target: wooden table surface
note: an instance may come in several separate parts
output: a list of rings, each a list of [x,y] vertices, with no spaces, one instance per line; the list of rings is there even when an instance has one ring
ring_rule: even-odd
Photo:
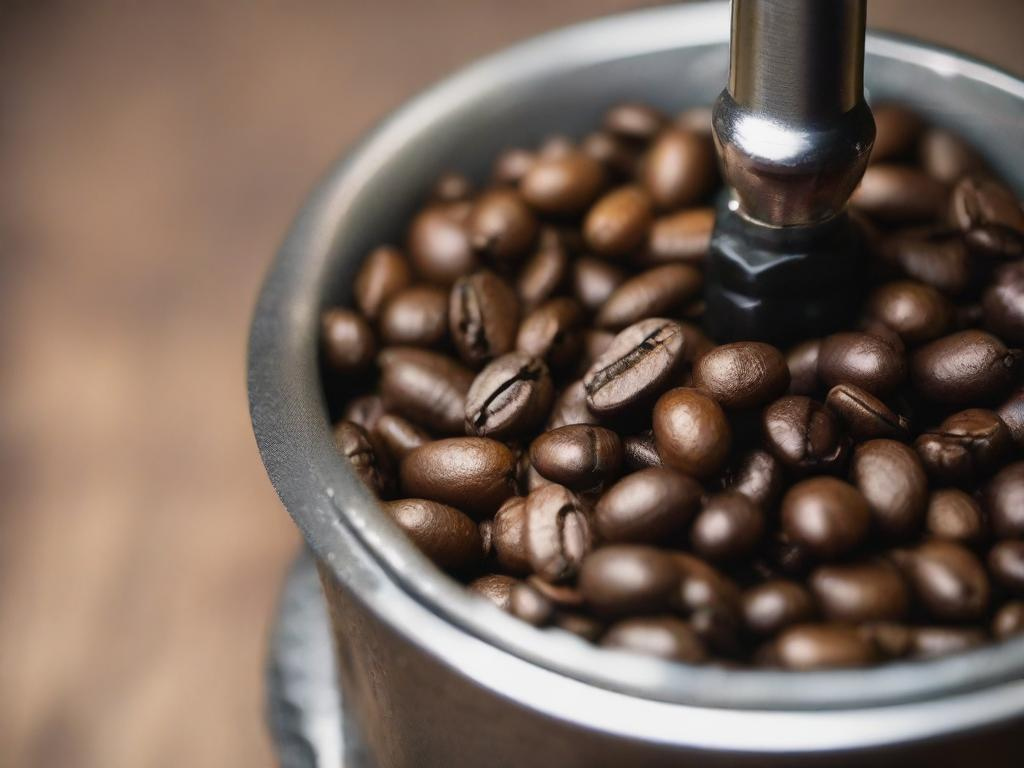
[[[380,116],[431,81],[476,56],[548,27],[644,4],[627,0],[367,2],[23,2],[0,4],[0,602],[0,765],[86,768],[265,765],[273,763],[262,721],[262,662],[267,624],[283,569],[299,541],[262,471],[249,428],[244,391],[244,346],[248,317],[262,272],[304,194],[332,159]],[[1020,35],[1024,6],[1018,0],[874,0],[873,23],[959,47],[1024,74]]]

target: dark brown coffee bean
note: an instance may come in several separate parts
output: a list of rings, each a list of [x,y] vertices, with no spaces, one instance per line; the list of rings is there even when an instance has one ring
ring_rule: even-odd
[[[904,107],[893,104],[883,104],[871,107],[876,127],[876,134],[870,157],[871,164],[905,157],[911,153],[924,125],[918,116]]]
[[[517,185],[537,161],[534,153],[522,148],[514,147],[502,151],[496,158],[492,167],[492,179],[496,184]]]
[[[499,357],[489,364],[476,376],[466,396],[465,427],[468,434],[506,439],[523,435],[543,423],[550,409],[554,393],[553,387],[547,367],[542,360],[519,353],[511,353]]]
[[[448,291],[437,286],[416,285],[395,293],[385,304],[380,314],[379,328],[383,343],[387,345],[403,345],[427,347],[435,347],[444,343],[448,335]]]
[[[800,343],[793,347],[787,352],[786,361],[790,376],[789,394],[800,395],[812,395],[817,392],[819,385],[817,373],[818,360],[821,343],[821,339],[812,339]]]
[[[959,180],[953,189],[950,199],[950,217],[961,230],[967,231],[980,226],[997,225],[1024,232],[1024,211],[1012,190],[988,176],[968,176]]]
[[[342,414],[342,419],[354,422],[360,426],[369,433],[375,430],[379,420],[385,411],[381,397],[374,395],[366,395],[351,400],[346,406]]]
[[[530,585],[525,583],[516,583],[511,590],[509,600],[509,610],[512,615],[534,626],[543,626],[548,623],[554,614],[554,607],[551,601]]]
[[[550,298],[568,281],[569,269],[569,257],[566,249],[557,243],[549,243],[541,246],[532,256],[527,259],[519,273],[516,284],[516,291],[522,305],[525,309],[532,309]]]
[[[467,228],[472,248],[497,264],[514,264],[523,257],[534,242],[539,227],[534,214],[517,191],[510,188],[496,188],[485,192],[475,201],[467,222]]]
[[[604,623],[588,615],[558,611],[555,616],[553,623],[557,627],[589,642],[596,643],[605,631]]]
[[[701,272],[694,267],[684,264],[668,264],[647,270],[619,285],[600,308],[594,321],[601,327],[618,330],[648,317],[675,314],[686,304],[694,299],[701,291],[703,280]]]
[[[425,498],[459,508],[478,518],[492,515],[515,491],[516,456],[505,445],[494,440],[477,437],[458,437],[433,441],[413,450],[401,461],[400,474],[402,491],[410,497]]]
[[[915,440],[915,447],[929,475],[938,482],[957,485],[969,484],[994,469],[1011,448],[1012,439],[1006,426],[995,412],[983,409],[969,409],[952,415],[942,422],[938,428],[924,433]]]
[[[835,418],[829,410],[819,403],[804,396],[791,395],[782,397],[769,405],[762,413],[762,429],[765,447],[788,468],[801,473],[834,471],[842,467],[848,454],[848,444],[841,434]]]
[[[930,498],[926,516],[926,531],[933,538],[948,540],[967,545],[978,544],[985,536],[985,521],[980,507],[974,499],[959,489],[941,489],[933,492]]]
[[[911,656],[921,659],[938,657],[969,650],[985,643],[987,638],[983,631],[971,628],[947,627],[917,627],[912,630],[911,645]]]
[[[714,348],[696,361],[693,373],[693,385],[713,398],[725,408],[740,409],[757,407],[780,397],[789,387],[789,371],[782,353],[772,345],[756,342],[738,342]]]
[[[335,445],[340,454],[347,459],[355,473],[372,492],[378,495],[385,491],[389,483],[381,467],[373,446],[366,431],[356,423],[349,421],[342,421],[335,425],[333,435]]]
[[[632,325],[619,333],[604,354],[599,357],[583,377],[587,405],[593,413],[602,416],[618,414],[647,404],[667,387],[681,366],[683,339],[679,325],[673,321],[659,318],[650,318]]]
[[[997,613],[992,624],[992,632],[996,639],[1001,640],[1024,634],[1024,601],[1013,601],[1003,605]]]
[[[1019,597],[1024,595],[1024,540],[1016,540],[1008,539],[996,543],[988,554],[988,568],[996,583],[1008,592]]]
[[[792,540],[822,560],[833,560],[853,550],[862,542],[868,531],[871,515],[867,501],[855,487],[835,478],[824,476],[804,480],[791,487],[784,497],[782,504],[782,523],[785,534]]]
[[[679,586],[679,575],[671,556],[658,549],[646,546],[618,544],[606,546],[589,554],[580,568],[578,586],[588,606],[599,615],[609,617],[657,613],[667,610]]]
[[[586,405],[586,390],[582,380],[570,384],[559,394],[554,403],[546,427],[549,430],[572,424],[596,424],[598,420]]]
[[[784,631],[775,642],[775,654],[779,664],[784,668],[796,670],[809,670],[868,666],[877,660],[877,652],[871,643],[860,635],[855,628],[839,624],[800,624]]]
[[[627,472],[634,472],[644,469],[662,467],[662,461],[657,452],[652,429],[636,435],[631,435],[623,439],[624,466]]]
[[[505,501],[494,515],[491,531],[492,547],[496,560],[503,570],[516,575],[528,575],[531,569],[526,543],[526,497],[514,496]]]
[[[465,217],[469,210],[467,203],[456,203],[429,207],[420,212],[411,224],[408,237],[410,258],[416,271],[428,282],[446,286],[451,284],[459,277],[475,270],[478,265],[478,259],[472,248],[465,226]]]
[[[643,165],[642,180],[655,205],[661,209],[677,209],[695,204],[708,194],[716,179],[716,161],[713,144],[707,137],[681,128],[672,127],[661,132],[651,146]]]
[[[553,584],[535,575],[527,577],[527,583],[544,596],[559,610],[578,610],[584,606],[584,597],[577,587],[567,584]]]
[[[449,320],[451,334],[460,355],[467,364],[477,368],[494,358],[513,350],[519,321],[518,302],[514,293],[505,281],[492,272],[483,270],[466,277],[460,277],[454,284],[450,295]]]
[[[381,246],[372,251],[363,263],[353,282],[353,294],[356,305],[368,320],[375,321],[381,308],[390,297],[410,285],[412,281],[412,271],[404,256],[395,248],[388,246]]]
[[[846,428],[847,433],[857,442],[878,438],[906,439],[910,426],[909,421],[904,417],[896,414],[880,400],[862,389],[850,384],[841,384],[831,389],[826,398],[825,404],[839,419]]]
[[[879,163],[868,167],[859,186],[850,198],[851,205],[879,222],[892,223],[920,222],[939,217],[946,207],[948,198],[947,186],[917,169],[907,166]]]
[[[758,542],[765,527],[764,514],[760,507],[743,494],[735,491],[724,491],[709,498],[694,521],[690,535],[693,550],[700,556],[713,561],[736,560],[750,553]]]
[[[531,492],[526,501],[526,540],[528,557],[533,571],[542,578],[550,582],[559,582],[574,578],[593,545],[592,525],[589,512],[581,500],[566,487],[552,483]]]
[[[948,300],[933,287],[913,281],[899,281],[885,284],[874,290],[867,300],[867,311],[870,316],[895,331],[906,344],[918,344],[932,340],[946,333],[953,319],[953,309]]]
[[[515,578],[506,575],[496,574],[490,574],[479,577],[468,584],[467,589],[472,592],[488,600],[501,609],[508,611],[510,608],[512,588],[519,583]]]
[[[781,462],[770,453],[761,449],[755,449],[744,454],[736,465],[725,474],[723,485],[726,489],[735,491],[745,495],[766,512],[773,510],[782,493],[785,480]]]
[[[584,257],[576,260],[572,266],[573,294],[588,311],[597,311],[607,300],[612,295],[616,288],[626,280],[626,273],[617,267],[597,259]]]
[[[679,552],[670,553],[680,574],[680,582],[676,608],[688,617],[707,612],[723,615],[739,615],[742,594],[733,582],[706,562],[690,555]]]
[[[611,258],[623,257],[641,247],[645,242],[653,217],[652,201],[643,189],[633,184],[612,190],[599,199],[589,211],[584,221],[583,230],[587,245],[599,256]]]
[[[400,461],[406,454],[431,440],[430,435],[409,421],[397,415],[386,413],[381,415],[375,426],[374,431],[379,437],[391,456]]]
[[[856,448],[851,463],[850,477],[868,503],[874,526],[887,537],[902,538],[918,532],[921,528],[928,500],[928,485],[924,467],[914,450],[902,443],[886,439],[877,439],[863,443]]]
[[[1024,231],[996,224],[990,224],[976,227],[964,233],[963,238],[965,246],[972,256],[984,259],[1019,260],[1024,257]]]
[[[810,580],[810,585],[826,618],[833,621],[848,623],[860,623],[876,621],[894,621],[902,619],[907,612],[910,601],[908,590],[903,578],[897,568],[887,561],[880,560],[838,565],[821,566],[814,571]]]
[[[1024,259],[999,267],[992,283],[985,292],[982,299],[982,305],[984,324],[988,329],[1007,342],[1015,344],[1024,344]]]
[[[378,365],[381,371],[380,391],[387,410],[398,414],[433,431],[444,434],[463,433],[466,394],[473,380],[473,374],[451,358],[433,352],[407,347],[395,347],[382,350],[378,357]]]
[[[731,429],[728,421],[720,406],[712,399],[694,389],[676,388],[667,392],[658,399],[653,412],[653,429],[657,450],[665,465],[699,478],[710,477],[722,467],[731,447]]]
[[[742,607],[744,623],[749,631],[759,636],[772,636],[792,625],[806,622],[814,618],[816,611],[813,599],[805,587],[794,581],[776,579],[764,582],[746,591],[743,596]]]
[[[532,165],[519,182],[519,191],[528,204],[542,213],[557,215],[573,215],[583,212],[597,198],[604,186],[606,175],[602,165],[584,152],[570,151],[561,156],[541,158]]]
[[[988,607],[990,588],[985,571],[978,559],[968,550],[960,545],[949,541],[931,540],[913,550],[900,560],[900,564],[918,599],[929,615],[938,620],[958,622],[981,619]]]
[[[437,178],[431,190],[430,201],[438,203],[447,203],[464,201],[472,197],[473,189],[471,181],[464,175],[454,172],[446,172]]]
[[[1024,537],[1024,461],[1018,461],[1003,468],[991,479],[985,488],[983,496],[984,507],[990,519],[993,531],[997,537],[1003,538],[1014,537]]]
[[[919,147],[919,158],[922,166],[929,175],[947,184],[953,184],[966,174],[983,171],[986,165],[975,150],[959,137],[951,132],[940,128],[930,128],[922,135]]]
[[[521,353],[545,360],[554,370],[566,370],[579,358],[583,343],[583,331],[585,324],[585,315],[582,306],[574,299],[567,297],[558,297],[544,302],[525,317],[519,327],[515,348]]]
[[[859,634],[872,645],[881,656],[887,659],[896,659],[904,657],[910,653],[913,643],[914,628],[903,624],[892,622],[869,622],[858,626],[857,629]]]
[[[846,332],[834,334],[822,340],[819,354],[817,371],[819,380],[828,388],[843,384],[852,384],[882,398],[894,391],[906,379],[906,361],[902,353],[884,340],[871,334]]]
[[[996,411],[1009,430],[1012,438],[1018,447],[1024,447],[1024,386],[1014,392]]]
[[[917,391],[932,401],[954,405],[980,403],[1001,397],[1009,390],[1024,364],[1020,350],[1008,350],[999,339],[982,331],[969,330],[952,334],[933,341],[917,350],[911,357],[910,373],[912,382]]]
[[[596,488],[616,478],[620,471],[623,457],[621,440],[615,432],[598,426],[586,425],[567,425],[544,433],[534,440],[530,447],[530,458],[533,465],[547,479],[575,490],[580,491]]]
[[[667,117],[661,112],[647,105],[638,103],[623,103],[612,108],[604,115],[603,128],[615,135],[627,139],[645,142],[653,139],[667,122]]]
[[[656,467],[638,471],[624,477],[602,495],[595,508],[594,520],[597,531],[604,540],[614,542],[661,543],[686,527],[700,506],[702,491],[700,485],[689,477],[672,469]]]
[[[439,503],[422,499],[405,499],[384,503],[384,509],[425,555],[441,568],[449,570],[461,570],[480,561],[483,549],[477,525],[458,509]]]
[[[694,208],[656,218],[651,225],[646,249],[639,257],[640,263],[651,264],[669,262],[681,262],[695,264],[702,264],[707,253],[714,223],[714,210],[710,208]]]
[[[969,287],[973,276],[971,260],[963,238],[959,234],[942,231],[922,236],[909,236],[893,238],[887,245],[901,271],[909,278],[932,287],[947,296],[959,296]]]
[[[626,619],[611,626],[602,639],[601,645],[607,648],[629,651],[686,663],[700,663],[706,659],[706,653],[699,638],[691,627],[679,619],[667,617],[643,617]]]
[[[619,177],[632,177],[636,172],[640,158],[640,153],[634,143],[605,131],[596,131],[587,135],[582,141],[580,147],[583,152],[603,165],[610,174]]]
[[[363,371],[370,366],[376,354],[376,343],[370,326],[362,316],[351,310],[335,307],[324,312],[321,318],[321,338],[325,361],[330,368],[341,373],[351,373]]]

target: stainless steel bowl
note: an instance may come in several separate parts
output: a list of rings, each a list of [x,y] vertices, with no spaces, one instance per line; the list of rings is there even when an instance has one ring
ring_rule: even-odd
[[[405,224],[439,171],[454,168],[482,180],[493,156],[505,145],[529,145],[554,132],[581,135],[616,101],[641,98],[670,111],[711,103],[727,78],[728,4],[714,3],[657,9],[591,22],[541,36],[474,64],[425,92],[386,120],[329,173],[302,209],[266,278],[251,328],[248,381],[256,438],[273,485],[317,556],[332,616],[343,688],[372,753],[381,766],[518,766],[863,764],[869,758],[881,764],[957,764],[984,757],[988,765],[1018,765],[1024,740],[1024,641],[1009,642],[941,660],[884,665],[870,670],[801,673],[692,667],[593,648],[562,631],[535,631],[469,594],[434,568],[393,525],[335,452],[317,364],[318,314],[324,306],[348,301],[354,271],[369,249],[382,242],[402,242]],[[872,100],[897,99],[973,141],[1020,193],[1024,190],[1024,82],[959,55],[910,41],[869,35],[865,80]]]

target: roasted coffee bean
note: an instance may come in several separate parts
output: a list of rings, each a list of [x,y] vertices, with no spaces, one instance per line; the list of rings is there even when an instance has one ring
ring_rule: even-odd
[[[532,571],[549,582],[559,582],[574,578],[593,545],[592,525],[589,512],[581,500],[566,487],[552,483],[531,492],[526,501],[526,536],[527,552]]]
[[[951,484],[969,484],[994,469],[1012,447],[1012,438],[1006,426],[995,412],[983,409],[969,409],[952,415],[942,422],[938,428],[924,433],[915,440],[915,447],[929,475],[936,481]]]
[[[617,136],[627,139],[645,142],[653,139],[667,122],[667,117],[659,111],[647,105],[638,103],[623,103],[608,110],[604,117],[603,126],[606,130]]]
[[[583,348],[577,368],[581,377],[590,368],[597,359],[607,351],[615,337],[613,333],[604,330],[586,329],[583,334]],[[684,339],[684,350],[685,348],[685,337]]]
[[[868,167],[859,185],[850,198],[851,205],[879,222],[890,223],[913,223],[939,217],[946,207],[949,195],[946,185],[930,177],[918,169],[907,166],[879,163]]]
[[[544,596],[557,608],[561,610],[578,610],[584,605],[584,596],[577,587],[566,584],[553,584],[535,575],[530,575],[526,582]]]
[[[916,658],[934,658],[965,651],[983,644],[987,639],[984,632],[977,629],[953,627],[917,627],[912,630],[911,643],[911,655]]]
[[[532,464],[547,479],[577,491],[592,489],[617,478],[621,468],[623,455],[621,441],[617,433],[603,427],[588,425],[567,425],[544,433],[532,442],[529,453]]]
[[[1021,350],[1008,350],[999,339],[983,331],[969,330],[952,334],[933,341],[917,350],[911,357],[910,373],[913,385],[920,394],[932,401],[953,405],[961,405],[990,401],[1005,395],[1024,366]]]
[[[568,281],[569,271],[569,259],[567,251],[559,243],[544,244],[533,255],[527,259],[519,273],[516,284],[516,292],[523,307],[528,310],[534,308],[550,298]]]
[[[859,442],[876,438],[887,438],[906,439],[910,426],[909,421],[904,417],[896,414],[877,398],[860,388],[850,384],[842,384],[832,388],[827,395],[825,404],[839,418],[850,437]]]
[[[321,335],[324,358],[330,368],[341,373],[351,373],[363,371],[370,366],[376,354],[376,343],[370,326],[362,316],[351,310],[335,307],[324,312],[321,318]]]
[[[877,660],[877,651],[871,643],[860,635],[855,628],[840,624],[800,624],[784,631],[775,642],[775,656],[782,667],[795,670],[809,670],[868,666]]]
[[[1024,461],[1018,461],[1003,468],[991,479],[985,488],[983,496],[984,507],[989,517],[993,531],[997,537],[1024,537]]]
[[[812,339],[797,344],[787,352],[786,361],[790,376],[789,394],[811,396],[819,389],[817,369],[821,343],[821,339]]]
[[[710,396],[726,409],[745,409],[763,405],[781,396],[789,387],[789,371],[782,353],[772,345],[756,342],[738,342],[714,348],[696,361],[693,373],[693,386]]]
[[[919,117],[909,110],[901,106],[892,104],[882,104],[872,108],[876,129],[876,134],[870,157],[871,164],[905,157],[911,153],[924,125]]]
[[[392,457],[399,461],[411,451],[430,441],[430,435],[409,421],[395,414],[383,413],[377,421],[374,430]]]
[[[631,435],[623,439],[624,466],[627,472],[635,472],[639,470],[650,468],[657,468],[662,466],[661,459],[657,452],[652,429],[636,435]]]
[[[762,429],[765,447],[788,468],[799,473],[826,472],[840,469],[845,462],[848,452],[848,443],[841,434],[835,418],[829,410],[819,403],[804,396],[791,395],[779,398],[764,409],[762,416]]]
[[[637,262],[644,264],[653,264],[669,262],[682,262],[697,265],[702,264],[707,254],[714,222],[714,211],[710,208],[694,208],[656,218],[651,225],[646,249],[637,256]]]
[[[583,232],[587,244],[596,255],[609,258],[623,257],[641,247],[645,242],[653,217],[652,201],[643,189],[633,184],[612,190],[598,200],[589,211],[584,221]]]
[[[675,314],[687,303],[694,299],[701,291],[703,278],[699,270],[686,264],[666,264],[643,272],[619,285],[599,309],[595,321],[600,327],[618,330],[635,323],[647,317]]]
[[[904,538],[920,531],[925,514],[928,497],[928,485],[924,467],[914,450],[902,443],[886,439],[875,439],[859,445],[855,451],[851,463],[850,477],[868,503],[873,524],[885,537]]]
[[[997,409],[997,413],[1009,430],[1012,438],[1018,447],[1024,448],[1024,386],[1016,391]]]
[[[473,193],[472,183],[466,176],[455,172],[445,172],[435,182],[430,194],[431,201],[441,203],[459,202],[469,199]]]
[[[605,631],[604,623],[590,616],[580,613],[570,613],[561,610],[554,617],[554,625],[563,630],[592,643],[597,643]]]
[[[549,622],[554,613],[554,607],[551,601],[530,585],[525,583],[517,583],[512,587],[509,598],[509,610],[511,614],[534,626],[543,626]]]
[[[735,491],[745,495],[766,512],[773,510],[783,490],[784,477],[782,464],[770,453],[761,449],[754,449],[743,455],[737,464],[726,474],[723,484],[726,489]]]
[[[806,622],[814,618],[816,611],[814,601],[807,589],[797,582],[779,579],[764,582],[746,591],[743,596],[742,609],[745,626],[752,633],[762,636],[774,636],[784,629],[792,625]]]
[[[379,495],[386,489],[389,483],[381,468],[373,446],[367,433],[362,427],[352,421],[340,421],[334,428],[333,436],[335,445],[340,454],[347,459],[355,473],[372,492]]]
[[[511,353],[499,357],[489,364],[476,376],[466,396],[465,425],[467,434],[506,439],[523,435],[543,423],[550,409],[554,394],[552,382],[546,365],[542,360],[519,353]]]
[[[691,364],[713,349],[716,345],[698,326],[688,322],[679,322],[683,337],[683,357],[685,362]]]
[[[680,579],[676,608],[687,616],[707,613],[739,616],[741,601],[741,593],[732,581],[707,563],[693,556],[678,551],[671,554],[679,573]]]
[[[550,416],[546,426],[547,431],[567,425],[576,424],[596,424],[598,420],[587,406],[586,400],[587,394],[582,380],[570,383],[558,396],[552,407]]]
[[[434,347],[444,344],[448,335],[448,314],[449,294],[444,288],[428,285],[416,285],[395,293],[385,304],[380,314],[379,326],[382,342],[387,345],[404,345],[426,347]]]
[[[519,582],[514,577],[498,574],[490,574],[479,577],[468,584],[467,589],[471,592],[481,596],[490,601],[499,608],[506,611],[510,609],[512,588]]]
[[[649,318],[633,325],[620,332],[603,355],[598,358],[583,377],[587,405],[592,412],[600,416],[610,416],[647,404],[667,387],[682,363],[682,334],[679,325],[672,321],[659,318]]]
[[[583,152],[599,162],[612,174],[621,177],[632,177],[636,171],[639,160],[639,153],[633,143],[606,131],[596,131],[586,136],[581,143],[580,147]]]
[[[706,659],[706,652],[694,630],[678,618],[666,617],[644,617],[625,619],[611,626],[601,640],[601,645],[607,648],[629,651],[687,663],[700,663]]]
[[[856,487],[835,478],[823,476],[804,480],[791,487],[784,497],[782,504],[782,529],[789,538],[822,560],[830,561],[848,553],[861,544],[867,534],[871,518],[871,514],[867,501]]]
[[[895,566],[885,560],[878,560],[839,565],[820,566],[811,574],[810,584],[825,617],[832,621],[851,623],[900,620],[906,615],[910,602],[909,592],[902,576]]]
[[[459,570],[475,564],[481,560],[483,547],[477,525],[459,510],[447,505],[422,499],[404,499],[383,504],[384,509],[424,554],[440,568],[452,570]]]
[[[350,400],[342,414],[342,419],[356,423],[369,433],[375,430],[380,419],[385,411],[381,397],[374,395],[366,395]]]
[[[688,476],[667,468],[655,467],[638,471],[624,477],[602,495],[595,508],[594,521],[597,530],[603,540],[613,542],[660,543],[684,529],[700,507],[702,491],[700,485]]]
[[[963,238],[965,246],[972,256],[988,259],[1017,260],[1024,257],[1024,231],[996,224],[978,226],[964,233]]]
[[[906,378],[906,361],[900,350],[878,337],[870,334],[845,332],[831,335],[822,340],[818,358],[817,375],[822,384],[829,388],[842,384],[853,384],[876,396],[883,397],[894,391]]]
[[[985,536],[986,523],[979,505],[970,495],[958,489],[947,488],[934,491],[931,495],[926,513],[926,531],[932,538],[948,540],[967,545],[978,544]]]
[[[556,158],[563,157],[576,150],[573,140],[568,136],[561,134],[548,135],[540,145],[538,149],[538,155],[542,158]]]
[[[446,356],[424,350],[406,347],[395,347],[382,350],[378,357],[378,365],[381,371],[380,391],[387,410],[398,414],[432,431],[444,434],[463,433],[466,396],[474,375],[457,362]]]
[[[898,334],[902,341],[908,344],[918,344],[932,340],[946,333],[952,321],[953,309],[948,300],[933,287],[914,281],[896,281],[880,286],[872,292],[867,301],[867,312],[869,316],[882,323]]]
[[[534,214],[517,191],[513,189],[500,187],[484,192],[474,203],[467,222],[467,229],[472,247],[487,258],[498,264],[506,265],[516,263],[523,257],[534,242],[539,227]]]
[[[445,286],[449,285],[459,277],[475,270],[478,265],[478,259],[471,245],[465,225],[465,218],[469,210],[466,202],[431,206],[418,214],[411,224],[408,238],[410,258],[417,273],[429,282]]]
[[[988,554],[988,568],[994,579],[1003,589],[1016,596],[1024,596],[1024,540],[1008,540],[997,542]]]
[[[481,542],[482,554],[484,558],[489,558],[494,554],[493,543],[493,521],[490,519],[486,519],[479,522],[478,527],[478,532]]]
[[[954,183],[966,174],[984,170],[985,163],[967,143],[951,132],[940,128],[929,128],[920,139],[919,155],[922,166],[929,175],[948,184]]]
[[[765,526],[764,514],[759,506],[746,496],[736,491],[724,491],[709,498],[694,521],[691,529],[690,538],[693,550],[700,556],[713,561],[734,561],[750,553],[759,541]]]
[[[1024,232],[1024,211],[1012,190],[990,177],[984,176],[966,176],[957,182],[950,197],[950,217],[961,230],[966,231],[982,226],[997,225]]]
[[[521,148],[510,148],[501,152],[495,160],[492,169],[492,177],[495,183],[500,184],[514,185],[520,183],[521,179],[527,174],[537,161],[536,155],[528,150]]]
[[[449,306],[449,321],[451,334],[461,358],[471,366],[478,368],[493,358],[510,352],[514,347],[519,320],[518,302],[514,293],[505,281],[492,272],[483,270],[466,277],[460,277],[452,287]]]
[[[667,610],[675,595],[679,584],[679,575],[671,556],[656,548],[637,545],[616,544],[603,547],[589,554],[584,560],[579,572],[578,586],[588,606],[599,615],[608,617],[657,613]]]
[[[653,429],[657,450],[665,465],[699,478],[710,477],[721,468],[729,452],[731,443],[731,429],[728,421],[720,406],[712,399],[694,389],[676,388],[667,392],[658,399],[653,412]]]
[[[950,541],[932,540],[921,545],[900,558],[899,562],[919,601],[930,616],[940,621],[958,622],[981,619],[988,607],[990,590],[985,570],[974,554],[960,545]]]
[[[521,353],[545,360],[550,367],[556,370],[564,370],[571,367],[579,357],[582,349],[585,315],[582,306],[574,299],[567,297],[556,297],[540,305],[525,317],[519,327],[515,348]]]
[[[871,643],[880,655],[889,659],[901,658],[909,654],[912,649],[914,628],[903,624],[891,622],[870,622],[858,626],[858,633],[866,640]]]
[[[411,451],[401,462],[400,477],[402,492],[411,497],[424,498],[450,505],[477,517],[491,516],[515,491],[516,457],[508,447],[494,440],[477,437],[458,437],[434,441]]]
[[[526,543],[526,497],[514,496],[505,501],[495,514],[491,526],[492,547],[496,560],[503,570],[516,575],[527,575],[531,569]]]
[[[626,280],[626,273],[617,267],[597,259],[589,258],[580,258],[574,262],[572,269],[573,294],[587,310],[597,311],[614,292],[616,288]]]
[[[411,268],[403,255],[395,248],[388,246],[382,246],[373,250],[363,263],[353,282],[353,294],[356,305],[368,320],[373,321],[377,318],[380,310],[388,299],[411,284],[412,280]]]
[[[983,318],[986,328],[1007,342],[1017,344],[1024,344],[1024,259],[998,267],[993,282],[985,292],[982,299]]]
[[[1003,605],[994,618],[992,625],[992,632],[996,639],[1003,640],[1019,635],[1024,634],[1024,601],[1013,601]]]
[[[896,238],[887,245],[904,276],[929,286],[947,296],[955,297],[965,292],[974,276],[970,257],[963,237],[956,233],[940,231],[923,236],[909,236]]]
[[[600,194],[605,184],[606,174],[601,164],[583,152],[571,151],[557,157],[545,157],[534,162],[519,182],[519,190],[526,202],[535,209],[545,214],[560,215],[576,215],[586,210]]]
[[[677,127],[662,131],[652,145],[643,164],[642,180],[656,207],[671,210],[693,205],[708,194],[716,178],[716,160],[713,146],[708,137]]]

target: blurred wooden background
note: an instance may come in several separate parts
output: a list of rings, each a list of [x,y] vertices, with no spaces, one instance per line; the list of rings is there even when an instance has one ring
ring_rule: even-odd
[[[262,272],[306,190],[342,149],[387,111],[435,78],[480,54],[545,28],[646,3],[628,0],[356,2],[23,2],[0,4],[0,766],[111,768],[122,766],[253,766],[273,763],[261,718],[262,659],[266,626],[284,566],[299,542],[263,474],[249,429],[244,392],[244,344],[249,313]],[[1019,0],[873,0],[872,23],[958,47],[1024,74],[1020,35],[1024,6]]]

